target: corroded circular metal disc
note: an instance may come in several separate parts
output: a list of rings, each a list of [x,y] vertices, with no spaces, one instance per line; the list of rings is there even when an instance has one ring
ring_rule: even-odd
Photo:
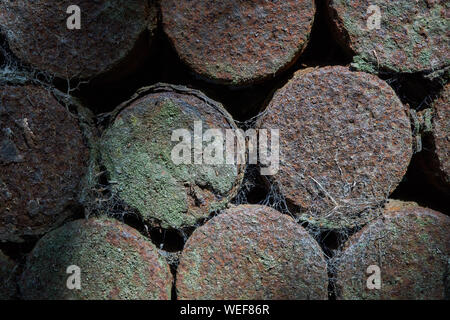
[[[165,300],[171,298],[172,276],[167,263],[159,255],[155,246],[134,229],[115,220],[100,218],[101,219],[80,220],[68,223],[44,236],[29,255],[24,271],[19,282],[22,297],[29,300],[34,299],[44,300],[63,299],[99,300],[107,299],[132,300]],[[67,274],[67,269],[71,266],[79,267],[80,290],[72,290],[67,287],[69,277],[73,276],[71,284],[76,284],[76,272],[74,268]]]
[[[421,134],[422,148],[420,153],[416,156],[419,170],[423,170],[424,175],[430,184],[438,190],[445,194],[450,194],[450,83],[443,88],[441,93],[433,103],[432,108],[421,111],[418,115],[419,125],[422,125]]]
[[[224,213],[215,217],[205,225],[197,229],[188,240],[181,257],[177,273],[177,291],[179,299],[226,299],[327,299],[327,266],[321,249],[315,240],[299,225],[290,217],[268,207],[252,205],[243,205],[228,210]]]
[[[258,127],[268,129],[280,129],[280,170],[273,178],[292,209],[301,219],[317,226],[330,229],[351,227],[364,224],[373,217],[375,211],[371,209],[379,206],[397,186],[406,172],[412,153],[412,142],[410,122],[406,109],[389,86],[383,81],[367,73],[352,72],[343,67],[327,67],[318,69],[307,69],[299,71],[285,86],[276,92],[271,102],[258,121]]]
[[[344,0],[329,0],[329,10],[332,23],[340,41],[344,47],[351,50],[357,55],[354,61],[354,66],[362,71],[376,71],[380,69],[396,72],[403,72],[407,73],[438,70],[450,65],[448,20],[450,12],[450,4],[447,0],[424,1],[399,0],[395,1],[375,0],[355,1],[351,2]],[[378,27],[376,21],[380,22]]]
[[[13,299],[16,294],[17,289],[16,286],[15,272],[16,264],[12,261],[0,251],[0,300],[8,300]]]
[[[213,101],[198,91],[179,86],[159,85],[143,89],[133,98],[118,108],[118,114],[113,123],[103,134],[100,145],[102,161],[106,168],[115,194],[130,207],[135,208],[144,220],[158,226],[176,229],[193,226],[201,219],[209,216],[213,211],[224,208],[236,194],[241,184],[246,164],[226,164],[226,147],[224,143],[219,143],[224,148],[222,160],[214,164],[205,163],[205,157],[197,156],[196,144],[205,155],[210,142],[193,143],[196,127],[200,128],[199,137],[209,129],[218,129],[225,139],[227,129],[233,130],[238,129],[232,118],[221,105]],[[189,138],[176,138],[172,141],[173,131],[183,129]],[[186,162],[178,163],[174,160],[173,153],[177,156],[186,156]],[[185,151],[179,151],[180,143],[185,143]]]
[[[61,78],[90,78],[111,71],[132,54],[137,42],[147,29],[153,31],[156,27],[156,6],[153,1],[131,0],[103,0],[99,1],[85,0],[69,0],[57,1],[37,0],[33,1],[23,0],[9,1],[11,0],[0,1],[0,22],[9,42],[12,51],[23,61],[40,70],[46,71]],[[66,13],[70,5],[77,5],[81,11],[81,29],[70,30],[67,26],[67,21],[73,13]]]
[[[69,213],[67,207],[78,203],[80,187],[80,182],[86,171],[88,156],[88,149],[83,140],[83,136],[77,119],[44,88],[28,85],[24,86],[0,86],[0,240],[15,241],[20,242],[27,236],[32,236],[42,234],[61,223]]]
[[[373,222],[351,237],[342,253],[336,257],[334,262],[337,270],[336,281],[337,295],[338,299],[384,299],[388,300],[395,299],[415,300],[428,299],[448,299],[450,292],[449,276],[448,272],[450,255],[450,218],[438,212],[415,206],[385,213],[384,217]],[[375,275],[372,270],[368,275],[367,268],[372,265],[379,267],[381,289],[367,289],[368,276]]]
[[[210,80],[221,83],[236,85],[240,85],[265,79],[274,75],[292,65],[306,46],[312,27],[315,11],[314,0],[294,0],[274,1],[256,0],[252,1],[232,0],[211,1],[207,0],[163,0],[161,4],[164,29],[179,56],[193,71]]]
[[[385,204],[384,208],[385,212],[389,212],[398,211],[407,208],[417,207],[419,206],[417,203],[409,201],[405,201],[393,199],[388,199]]]

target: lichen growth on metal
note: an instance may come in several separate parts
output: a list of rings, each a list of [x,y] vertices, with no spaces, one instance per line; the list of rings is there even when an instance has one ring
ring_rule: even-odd
[[[258,129],[280,129],[280,171],[269,179],[285,199],[290,212],[303,221],[320,228],[329,229],[351,228],[359,225],[363,225],[378,215],[383,203],[400,182],[406,171],[412,155],[412,138],[411,125],[406,109],[388,84],[372,75],[366,73],[352,72],[346,67],[326,67],[315,69],[306,69],[298,71],[284,87],[277,91],[269,105],[258,120]]]
[[[232,85],[244,85],[270,78],[286,69],[294,63],[305,48],[308,42],[316,10],[314,1],[310,0],[293,1],[287,0],[274,2],[257,0],[251,2],[228,0],[211,3],[207,1],[199,0],[190,1],[182,0],[165,0],[161,2],[163,28],[172,44],[180,57],[193,71],[210,81]]]
[[[224,208],[236,193],[242,181],[245,164],[234,165],[228,164],[207,165],[187,164],[175,165],[171,158],[172,148],[178,143],[171,141],[172,131],[176,129],[185,129],[193,131],[195,121],[202,121],[204,130],[211,128],[220,129],[238,129],[231,117],[220,104],[214,102],[199,92],[182,87],[158,85],[140,91],[136,97],[118,108],[112,124],[104,133],[100,142],[101,163],[106,167],[114,194],[128,205],[136,210],[143,220],[162,227],[178,229],[195,225],[200,219],[206,218],[213,212]]]
[[[25,299],[59,300],[64,299],[97,300],[109,299],[130,300],[163,300],[170,299],[173,279],[168,266],[163,257],[160,257],[155,246],[132,228],[116,220],[104,218],[78,220],[68,223],[44,236],[28,256],[24,271],[19,282],[21,296]],[[81,272],[80,277],[81,290],[70,290],[66,284],[70,274],[66,273],[67,268],[73,265],[79,267]]]
[[[0,251],[0,300],[10,300],[15,298],[17,293],[16,274],[16,264],[10,259]]]
[[[243,205],[230,209],[208,221],[205,225],[197,229],[187,241],[178,266],[176,288],[180,299],[306,299],[326,299],[328,283],[326,263],[321,249],[314,239],[299,225],[291,217],[284,215],[269,207],[256,205]]]

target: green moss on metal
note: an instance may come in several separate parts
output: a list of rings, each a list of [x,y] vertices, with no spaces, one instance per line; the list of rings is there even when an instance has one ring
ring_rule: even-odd
[[[26,266],[20,282],[21,295],[26,299],[80,299],[84,300],[103,299],[170,299],[172,278],[168,266],[162,257],[158,255],[156,248],[135,230],[116,221],[103,218],[90,220],[81,220],[69,223],[43,237],[38,243],[28,258]],[[80,267],[80,276],[81,290],[69,290],[66,284],[70,274],[66,273],[67,268],[72,265]]]
[[[307,232],[294,222],[292,218],[283,215],[268,207],[244,205],[232,208],[210,220],[207,224],[197,229],[189,239],[183,251],[177,271],[177,290],[179,299],[281,299],[325,299],[327,294],[327,285],[326,264],[319,246]]]

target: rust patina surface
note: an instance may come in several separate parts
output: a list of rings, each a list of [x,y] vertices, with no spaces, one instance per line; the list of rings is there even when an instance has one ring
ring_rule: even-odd
[[[63,221],[70,212],[67,207],[78,203],[80,187],[80,182],[86,171],[88,156],[88,149],[84,142],[83,137],[77,118],[58,102],[50,92],[43,88],[30,85],[24,86],[0,86],[0,240],[15,241],[21,242],[26,236],[33,236],[43,234]]]
[[[17,289],[16,280],[16,276],[15,272],[16,264],[6,256],[0,250],[0,300],[9,300],[14,298],[16,294]]]
[[[163,27],[171,42],[180,57],[193,71],[207,79],[221,83],[239,85],[250,83],[268,78],[287,68],[294,63],[306,46],[312,27],[315,11],[314,0],[292,0],[274,1],[256,0],[252,1],[236,0],[223,0],[219,1],[199,0],[190,1],[184,0],[163,0],[161,4],[163,23]]]
[[[171,298],[172,278],[168,264],[159,255],[155,246],[134,229],[116,220],[101,218],[87,220],[83,219],[68,223],[44,236],[37,244],[28,257],[24,271],[19,282],[21,294],[24,299],[54,300],[67,299],[98,300],[108,299],[133,300],[166,300]],[[69,276],[66,272],[67,268],[73,265],[79,267],[81,272],[80,277],[81,290],[69,290],[66,285]]]
[[[428,179],[435,187],[445,193],[450,194],[450,84],[446,84],[439,96],[434,102],[431,109],[427,109],[419,113],[422,127],[423,150],[418,156],[418,160]]]
[[[412,142],[410,122],[406,109],[388,84],[374,76],[366,73],[352,72],[343,67],[327,67],[318,69],[307,69],[298,71],[286,85],[276,92],[271,102],[258,121],[258,128],[280,129],[280,171],[270,179],[285,197],[293,212],[302,220],[323,228],[336,229],[361,225],[372,219],[376,211],[371,209],[380,206],[399,183],[406,172],[412,153]]]
[[[337,273],[336,276],[337,294],[338,299],[413,299],[448,299],[450,292],[449,274],[450,244],[450,218],[438,212],[416,206],[402,208],[397,211],[386,211],[383,217],[373,222],[351,237],[344,249],[335,259]],[[371,264],[379,267],[381,272],[381,289],[368,290],[366,282],[369,276],[366,271]]]
[[[442,174],[447,185],[450,186],[450,84],[447,84],[443,90],[441,97],[434,104],[433,131],[436,149],[436,153],[438,157]]]
[[[422,1],[400,0],[393,1],[377,0],[352,1],[346,0],[328,0],[330,19],[338,39],[345,48],[356,54],[353,66],[363,71],[376,72],[383,70],[395,72],[427,72],[442,69],[450,65],[450,53],[448,49],[450,34],[448,26],[448,20],[450,16],[450,3],[445,0],[430,0]],[[377,6],[380,10],[380,29],[370,27],[374,18],[375,11],[368,12],[369,6]]]
[[[129,68],[135,61],[137,52],[133,51],[139,41],[144,42],[148,41],[145,34],[149,29],[151,34],[156,28],[157,9],[154,1],[132,0],[103,0],[99,1],[83,0],[70,0],[56,1],[39,0],[35,1],[21,0],[12,1],[2,0],[0,4],[0,23],[12,50],[22,61],[40,70],[44,70],[61,78],[89,78],[111,71],[115,68],[122,68],[121,63],[125,63]],[[81,30],[68,30],[67,21],[70,15],[65,12],[70,5],[78,5],[81,10]]]
[[[321,249],[315,240],[299,225],[290,217],[268,207],[256,205],[243,205],[228,210],[212,219],[205,225],[197,229],[188,240],[180,260],[177,275],[177,291],[179,299],[326,299],[328,282],[326,263]]]

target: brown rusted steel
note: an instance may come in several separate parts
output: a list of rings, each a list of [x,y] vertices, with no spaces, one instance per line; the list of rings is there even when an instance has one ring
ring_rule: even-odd
[[[70,213],[69,206],[77,204],[80,190],[80,182],[86,171],[88,156],[88,151],[77,118],[56,100],[52,93],[43,88],[31,85],[19,86],[5,86],[0,87],[0,240],[15,241],[21,241],[28,236],[33,236],[42,234],[61,223]]]
[[[65,0],[56,2],[44,0],[32,1],[23,0],[11,1],[5,0],[0,2],[0,25],[6,35],[12,51],[24,62],[40,70],[46,71],[61,78],[90,78],[108,73],[120,73],[129,71],[130,66],[134,66],[139,55],[134,49],[148,47],[148,29],[152,34],[157,24],[156,18],[157,12],[155,1],[129,0],[103,0],[99,1],[83,0]],[[67,25],[67,19],[71,16],[65,12],[70,5],[78,5],[81,10],[81,30],[68,30]]]
[[[408,201],[404,201],[393,199],[388,199],[388,200],[385,204],[384,210],[389,212],[398,211],[402,209],[416,207],[420,206],[415,202]]]
[[[155,246],[134,229],[116,220],[101,218],[87,220],[83,219],[68,223],[44,236],[30,254],[27,260],[24,271],[19,282],[20,290],[23,298],[28,300],[33,299],[70,299],[93,300],[113,299],[124,300],[166,300],[171,298],[172,278],[168,264],[159,255]],[[68,279],[67,269],[70,265],[80,267],[80,290],[72,290],[67,287]]]
[[[422,1],[399,0],[395,1],[375,0],[356,1],[338,0],[328,0],[330,20],[338,39],[343,47],[356,54],[353,65],[361,71],[376,72],[381,70],[406,73],[415,72],[430,72],[450,66],[450,54],[448,48],[449,33],[448,28],[448,21],[450,13],[450,4],[447,0]],[[380,25],[377,29],[376,22],[377,10],[374,6],[379,8]]]
[[[449,299],[450,287],[448,270],[450,255],[450,218],[438,212],[416,206],[411,206],[395,211],[386,211],[384,216],[366,226],[351,238],[345,245],[343,252],[335,257],[337,299],[405,299],[409,300],[424,299]],[[367,268],[372,265],[378,266],[380,270],[381,288],[377,289],[367,289],[367,280],[373,272],[366,274]]]
[[[15,298],[17,292],[16,275],[16,264],[6,256],[0,250],[0,300],[10,300]]]
[[[450,84],[447,84],[443,89],[440,95],[433,104],[432,109],[421,112],[420,116],[422,141],[423,141],[423,148],[422,152],[418,154],[418,160],[428,179],[436,188],[450,195]]]
[[[181,257],[177,273],[176,287],[179,299],[293,299],[327,299],[327,289],[328,283],[326,263],[321,249],[315,240],[299,225],[290,217],[268,207],[256,205],[242,205],[231,209],[215,217],[206,224],[196,230],[188,240]]]
[[[221,83],[233,85],[241,85],[263,80],[272,77],[293,64],[305,48],[310,34],[314,18],[315,10],[314,0],[302,0],[266,1],[262,0],[248,1],[241,1],[230,0],[220,1],[196,0],[192,1],[180,0],[165,0],[161,2],[163,27],[171,42],[180,57],[194,72],[211,81]]]
[[[400,182],[406,171],[412,154],[412,135],[407,111],[390,87],[383,81],[367,73],[353,72],[343,67],[327,67],[318,69],[307,69],[298,71],[286,85],[276,92],[271,102],[258,121],[258,128],[280,130],[280,171],[269,179],[277,185],[291,209],[300,219],[322,228],[331,229],[345,228],[363,224],[372,218],[376,211],[371,209],[379,207]]]
[[[214,164],[198,163],[194,158],[194,148],[193,141],[195,120],[202,123],[203,133],[208,129],[219,129],[225,138],[225,129],[235,130],[237,127],[231,116],[220,104],[210,99],[200,92],[181,86],[159,84],[155,86],[141,89],[134,97],[117,108],[113,122],[104,132],[100,144],[101,162],[106,167],[113,191],[114,197],[137,211],[144,220],[155,226],[178,229],[193,226],[216,210],[223,209],[236,194],[241,185],[245,169],[245,163],[237,164],[228,164],[224,163]],[[181,141],[171,141],[173,130],[187,129],[191,136],[191,145],[187,148],[191,152],[190,163],[175,164],[172,157],[172,150]],[[244,149],[243,143],[238,142],[239,148]],[[204,141],[203,148],[208,144]],[[224,145],[224,160],[226,150]]]

